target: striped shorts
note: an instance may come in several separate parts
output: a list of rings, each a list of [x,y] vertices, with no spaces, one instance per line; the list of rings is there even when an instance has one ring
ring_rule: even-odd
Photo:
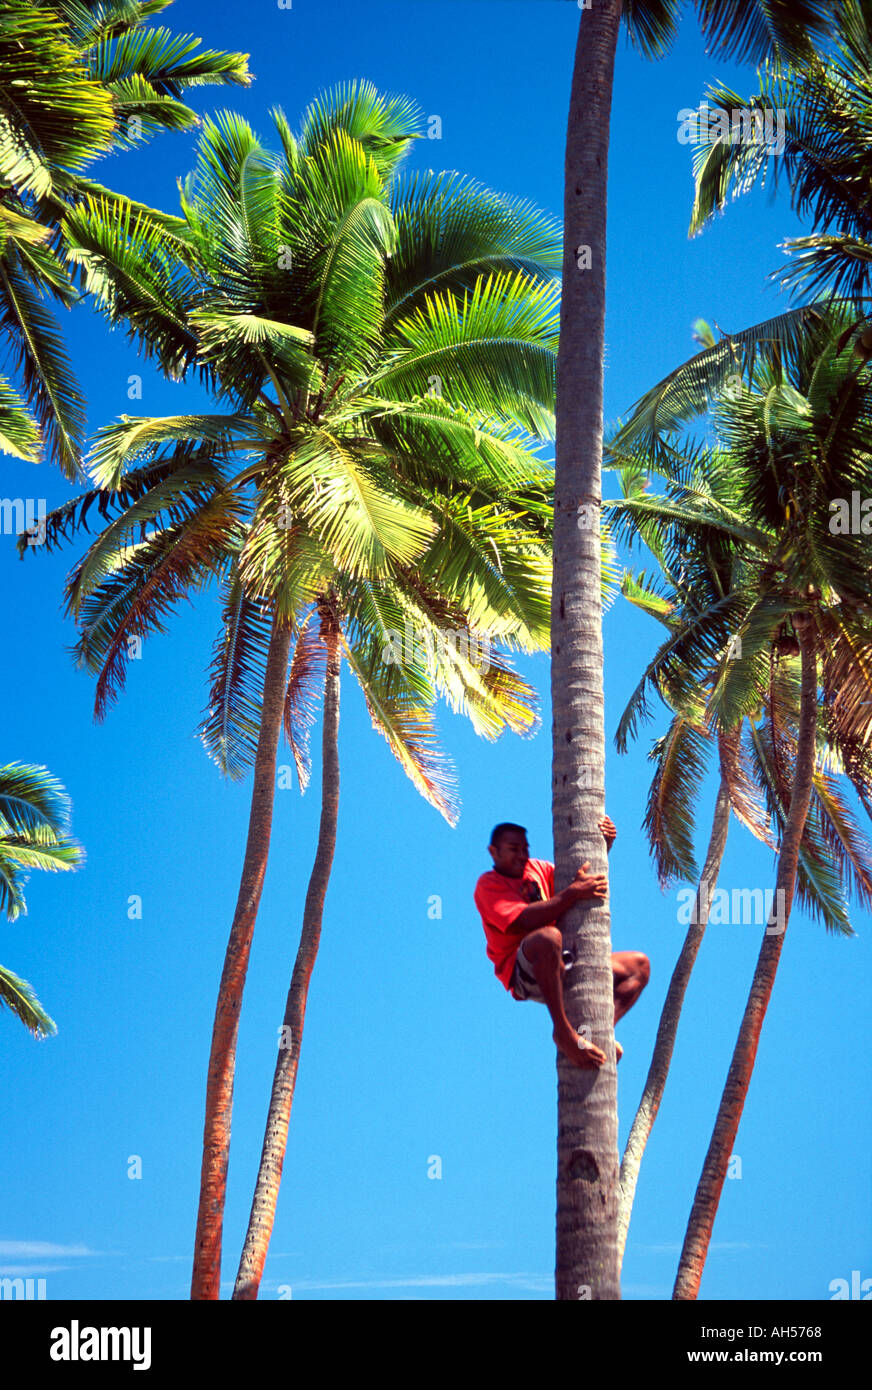
[[[524,952],[524,942],[522,941],[518,949],[516,960],[510,982],[510,988],[514,998],[520,1001],[544,1002],[539,985],[534,976],[532,966]],[[564,949],[562,953],[563,961],[567,971],[572,968],[573,956],[571,951]]]

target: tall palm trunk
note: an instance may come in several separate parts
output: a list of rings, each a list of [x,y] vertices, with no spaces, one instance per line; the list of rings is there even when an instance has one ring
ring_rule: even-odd
[[[601,493],[607,172],[611,93],[621,0],[599,0],[581,14],[570,101],[565,166],[563,286],[557,378],[552,649],[553,766],[552,805],[556,882],[564,887],[585,860],[598,872],[607,871],[605,848],[597,823],[604,810],[604,749],[599,517]],[[617,1247],[618,1154],[610,927],[608,906],[575,907],[561,921],[565,943],[574,950],[577,964],[565,996],[568,1019],[607,1052],[608,1062],[597,1072],[582,1070],[558,1055],[557,1299],[620,1299]]]
[[[191,1292],[191,1298],[198,1301],[219,1298],[223,1218],[229,1151],[236,1047],[240,1009],[252,938],[268,860],[276,774],[276,759],[286,690],[291,629],[274,618],[265,672],[261,722],[256,753],[249,826],[238,898],[225,957],[216,1010],[209,1063],[200,1190]]]
[[[641,1098],[626,1145],[620,1171],[619,1223],[619,1257],[622,1261],[641,1163],[650,1133],[657,1115],[667,1079],[684,998],[694,964],[707,924],[711,898],[718,879],[729,827],[730,801],[727,780],[722,776],[718,793],[707,854],[696,898],[696,908],[671,979],[662,1011],[651,1062]]]
[[[788,814],[776,878],[775,912],[784,911],[777,931],[766,930],[712,1136],[689,1219],[673,1293],[673,1300],[696,1300],[725,1177],[751,1079],[761,1029],[771,995],[793,899],[800,847],[813,789],[817,708],[817,674],[815,630],[806,614],[796,614],[793,619],[801,650],[801,695],[799,731],[795,769]]]
[[[321,628],[327,648],[322,735],[322,799],[318,843],[304,907],[302,931],[287,998],[260,1163],[245,1241],[233,1295],[233,1300],[255,1300],[257,1296],[273,1228],[299,1060],[309,985],[319,945],[324,903],[334,855],[339,799],[338,739],[341,655],[337,630]]]

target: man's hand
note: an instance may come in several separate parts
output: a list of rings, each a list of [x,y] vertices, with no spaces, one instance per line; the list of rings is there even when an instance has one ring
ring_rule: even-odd
[[[589,899],[603,900],[607,897],[608,881],[606,874],[589,874],[589,861],[585,861],[581,869],[577,871],[575,878],[566,891],[574,901]]]
[[[615,826],[611,819],[607,816],[603,816],[598,823],[606,842],[607,852],[610,852],[613,843],[617,835],[617,831]]]

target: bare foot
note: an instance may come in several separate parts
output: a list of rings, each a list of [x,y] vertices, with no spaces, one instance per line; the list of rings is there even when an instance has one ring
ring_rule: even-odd
[[[616,1059],[616,1063],[619,1062],[623,1054],[623,1049],[621,1044],[615,1039]]]
[[[577,1033],[571,1028],[566,1032],[555,1030],[553,1036],[555,1042],[562,1053],[577,1066],[584,1069],[598,1069],[606,1060],[606,1056],[599,1048],[579,1037]]]

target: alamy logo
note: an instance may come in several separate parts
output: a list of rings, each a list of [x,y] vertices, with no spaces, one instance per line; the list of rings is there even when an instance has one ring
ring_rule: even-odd
[[[705,145],[717,143],[762,145],[775,154],[783,153],[785,145],[785,108],[744,107],[728,109],[713,107],[704,102],[697,108],[683,108],[676,114],[680,124],[677,134],[678,142],[684,144]]]
[[[455,630],[415,629],[407,620],[403,634],[395,629],[385,629],[386,643],[382,653],[382,659],[386,664],[432,666],[437,654],[442,661],[454,657],[471,664],[479,671],[486,673],[490,668],[491,645],[487,636],[478,636],[465,629]]]
[[[861,1279],[861,1270],[852,1270],[850,1285],[846,1278],[833,1279],[828,1286],[831,1296],[830,1301],[837,1300],[856,1300],[867,1301],[872,1300],[872,1278]]]
[[[19,535],[27,531],[29,545],[44,544],[46,536],[46,499],[0,498],[0,528],[5,535]]]
[[[707,881],[702,879],[698,892],[692,888],[679,889],[677,895],[679,906],[677,916],[680,925],[699,924],[705,919],[711,925],[765,924],[767,935],[782,935],[786,928],[785,894],[783,889],[778,889],[775,895],[771,889],[734,888],[731,893],[725,889],[718,888],[711,892]],[[777,905],[773,913],[773,899]]]
[[[830,501],[829,509],[832,514],[829,519],[829,529],[832,534],[858,534],[869,535],[872,531],[872,499],[863,497],[859,491],[853,490],[850,501],[844,498],[836,498]]]
[[[0,1299],[46,1300],[46,1279],[19,1278],[2,1277],[0,1281]]]
[[[148,1370],[151,1365],[151,1328],[106,1327],[80,1326],[78,1320],[73,1319],[69,1327],[54,1327],[51,1334],[50,1358],[55,1361],[133,1361],[133,1370]]]

